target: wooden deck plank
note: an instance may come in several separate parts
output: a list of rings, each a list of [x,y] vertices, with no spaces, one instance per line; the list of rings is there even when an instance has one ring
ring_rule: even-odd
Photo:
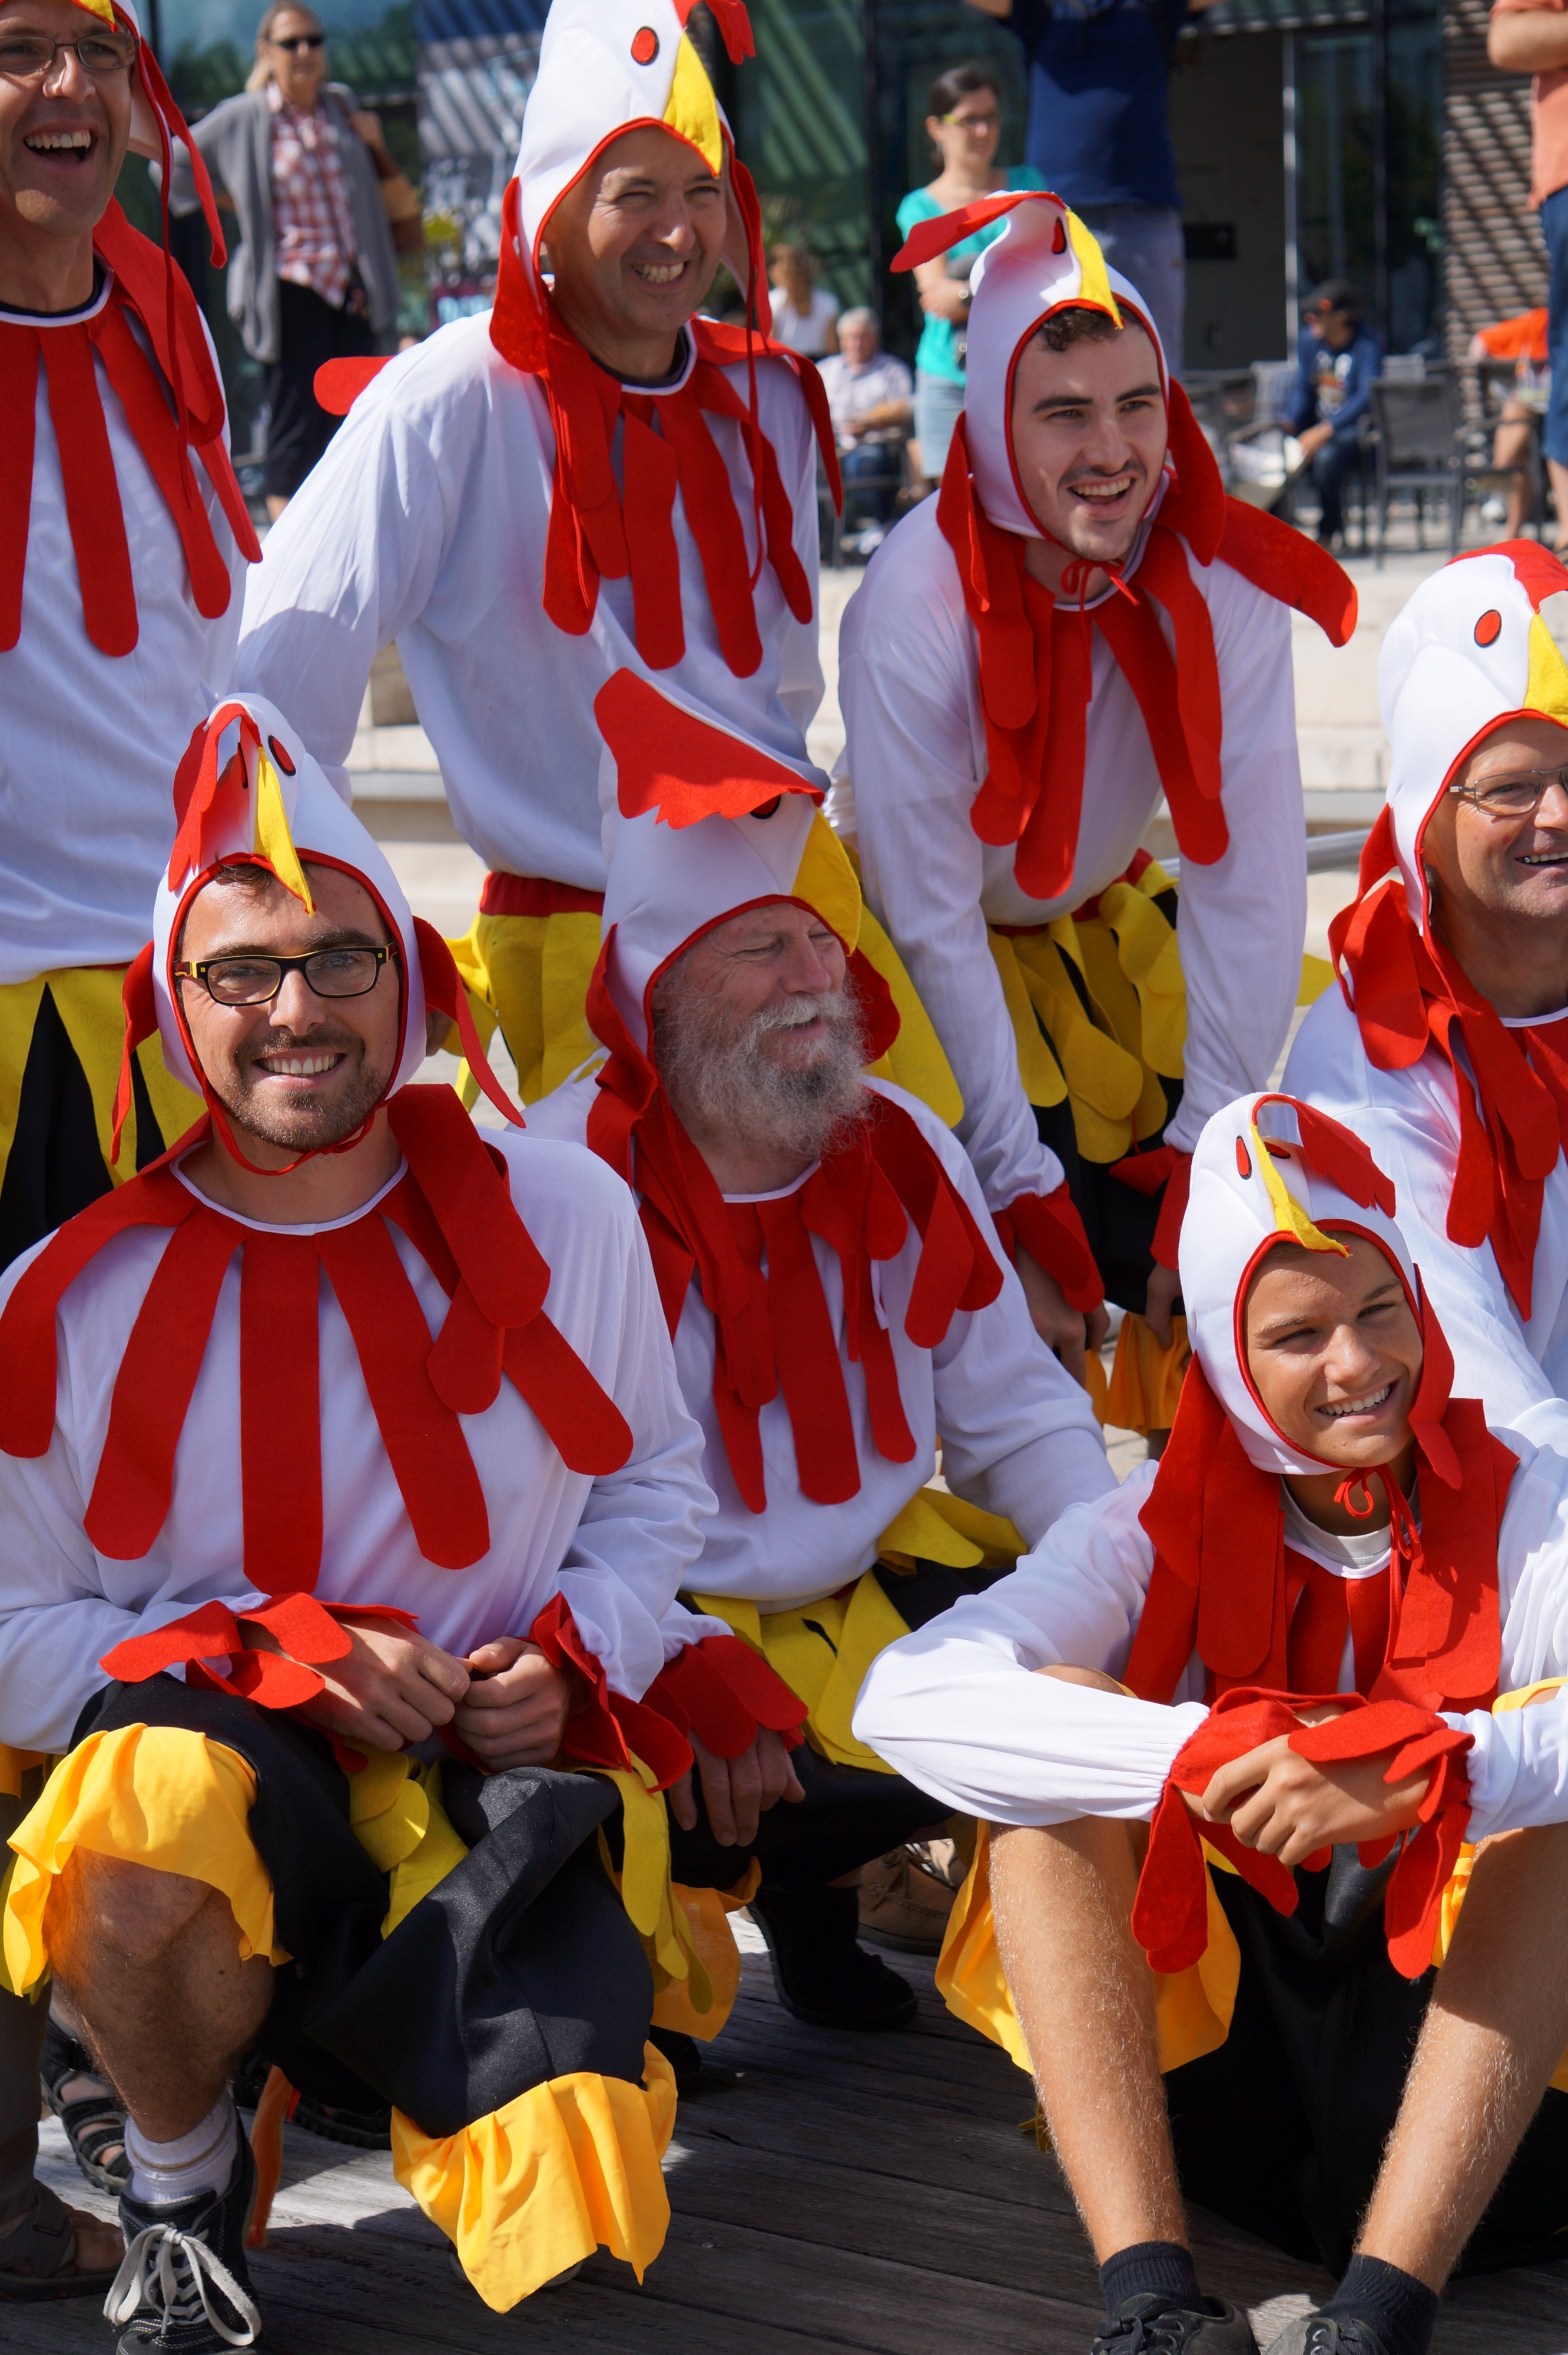
[[[735,2014],[714,2051],[740,2082],[682,2105],[667,2167],[673,2212],[667,2249],[640,2290],[627,2269],[600,2254],[572,2285],[496,2318],[451,2272],[443,2242],[394,2180],[387,2155],[353,2153],[290,2127],[270,2247],[253,2261],[271,2355],[1085,2355],[1098,2310],[1096,2275],[1054,2160],[1018,2129],[1030,2105],[1028,2083],[1004,2055],[951,2019],[933,1994],[930,1964],[899,1961],[922,1995],[914,2031],[855,2039],[806,2029],[777,2006],[764,1957],[748,1951]],[[1445,2303],[1435,2355],[1568,2355],[1568,2265],[1458,2284]],[[1205,2285],[1249,2307],[1262,2344],[1328,2292],[1328,2278],[1200,2212],[1192,2221]],[[5,2309],[0,2339],[9,2355],[109,2355],[113,2337],[90,2301]],[[45,2126],[43,2171],[65,2197],[108,2212],[71,2167],[58,2125]]]

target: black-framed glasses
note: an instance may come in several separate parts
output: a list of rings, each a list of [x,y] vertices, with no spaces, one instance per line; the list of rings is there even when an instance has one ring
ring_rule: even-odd
[[[59,41],[38,32],[0,30],[0,78],[21,83],[48,79],[61,51],[73,51],[82,71],[93,80],[130,71],[137,58],[137,44],[128,37],[107,31],[87,35],[74,41]]]
[[[301,35],[282,39],[268,37],[270,46],[293,55],[318,50],[325,46],[325,36],[321,33]]]
[[[1521,819],[1532,816],[1554,783],[1568,796],[1568,762],[1556,767],[1485,777],[1474,785],[1453,785],[1449,792],[1470,802],[1485,815],[1501,819]]]
[[[271,1003],[279,995],[287,973],[300,972],[313,994],[325,999],[347,999],[367,995],[376,986],[382,965],[398,958],[395,943],[379,946],[325,948],[299,956],[234,955],[176,965],[173,970],[176,979],[191,979],[201,985],[217,1003],[228,1007],[248,1007]]]

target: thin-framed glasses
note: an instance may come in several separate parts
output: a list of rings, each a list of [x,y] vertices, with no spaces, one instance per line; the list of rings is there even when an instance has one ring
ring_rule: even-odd
[[[1485,777],[1474,786],[1453,785],[1449,792],[1471,803],[1485,815],[1501,819],[1521,819],[1532,816],[1554,783],[1568,796],[1568,762],[1557,767]]]
[[[394,943],[380,946],[325,948],[299,956],[235,955],[176,965],[175,978],[196,980],[218,1004],[228,1007],[249,1007],[271,1003],[276,998],[289,972],[300,972],[312,993],[325,999],[351,998],[368,994],[377,985],[382,965],[398,955]]]
[[[129,71],[136,61],[137,44],[127,37],[111,33],[89,34],[74,41],[60,41],[38,32],[0,29],[0,77],[18,84],[49,79],[60,51],[73,51],[82,71],[94,80]]]
[[[268,37],[270,46],[293,55],[318,50],[325,46],[325,36],[320,32],[277,39]]]

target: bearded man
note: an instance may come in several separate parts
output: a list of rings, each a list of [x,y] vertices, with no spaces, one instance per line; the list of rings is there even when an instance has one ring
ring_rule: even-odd
[[[1499,1422],[1543,1415],[1568,1432],[1568,569],[1535,543],[1514,541],[1450,564],[1420,586],[1384,638],[1379,688],[1391,753],[1387,803],[1363,852],[1357,900],[1330,931],[1340,984],[1314,1007],[1291,1050],[1287,1082],[1364,1135],[1399,1188],[1402,1220],[1421,1259],[1465,1383]]]
[[[518,1134],[484,1142],[450,1089],[413,1086],[432,1019],[460,1022],[475,1071],[501,1106],[441,938],[411,918],[388,865],[274,708],[256,699],[219,707],[187,791],[147,950],[128,985],[130,1045],[152,1029],[210,1115],[170,1153],[9,1271],[0,1298],[0,1510],[10,1536],[0,1629],[0,1740],[63,1758],[14,1839],[4,1954],[18,1992],[53,1968],[127,2110],[126,2256],[108,2303],[123,2355],[212,2355],[260,2335],[244,2254],[258,2174],[228,2088],[236,2061],[255,2049],[310,2099],[357,2111],[390,2105],[394,2166],[492,2308],[505,2310],[603,2244],[644,2272],[668,2222],[658,2161],[674,2115],[669,2069],[645,2041],[655,1995],[638,1889],[667,1885],[659,1789],[690,1766],[677,1710],[645,1699],[687,1644],[663,1628],[711,1508],[641,1233],[626,1191],[582,1151]],[[791,1722],[794,1702],[741,1645],[701,1631],[686,1677]],[[664,1981],[689,1972],[681,1940],[653,1924]],[[630,1892],[624,1905],[602,1858],[601,1826]]]
[[[946,1051],[965,1102],[961,1135],[1043,1336],[1077,1370],[1104,1332],[1104,1296],[1127,1309],[1113,1385],[1114,1421],[1168,1425],[1181,1365],[1169,1321],[1177,1302],[1176,1242],[1191,1149],[1206,1118],[1241,1088],[1266,1083],[1298,996],[1305,922],[1305,864],[1287,607],[1299,606],[1342,643],[1354,624],[1355,593],[1332,559],[1224,495],[1211,454],[1168,368],[1148,306],[1057,197],[1008,192],[917,228],[894,266],[914,267],[998,217],[1006,225],[973,271],[965,408],[938,498],[912,511],[879,550],[844,618],[840,675],[848,773],[869,900],[890,931]],[[1179,903],[1141,845],[1164,795],[1181,851]]]
[[[803,1703],[806,1738],[789,1761],[766,1735],[745,1753],[681,1668],[665,1672],[690,1710],[699,1781],[670,1791],[675,1881],[747,1887],[785,2008],[814,2024],[861,2030],[901,2026],[915,2009],[908,1983],[857,1944],[856,1870],[930,1826],[943,1812],[853,1737],[848,1720],[867,1664],[882,1646],[987,1580],[1066,1508],[1115,1487],[1086,1399],[1033,1334],[1019,1280],[997,1258],[974,1173],[941,1122],[893,1084],[867,1075],[898,1021],[888,992],[858,948],[861,900],[851,866],[798,776],[754,746],[676,725],[607,732],[619,818],[610,860],[604,945],[589,1011],[608,1061],[532,1109],[529,1130],[586,1139],[635,1187],[658,1279],[684,1399],[704,1433],[706,1474],[720,1504],[666,1638],[736,1633],[763,1657]],[[725,814],[704,815],[720,796],[691,779],[722,777]],[[927,1488],[940,1444],[945,1489]]]

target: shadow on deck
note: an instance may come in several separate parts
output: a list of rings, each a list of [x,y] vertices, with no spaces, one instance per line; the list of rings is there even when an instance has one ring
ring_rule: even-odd
[[[1028,2083],[1003,2055],[950,2018],[933,1990],[930,1964],[892,1958],[923,1989],[918,2026],[892,2036],[838,2036],[797,2025],[776,2005],[764,1957],[747,1952],[741,1994],[715,2056],[744,2075],[734,2086],[682,2104],[667,2164],[673,2215],[667,2249],[640,2290],[628,2269],[600,2254],[568,2288],[540,2295],[509,2317],[493,2317],[450,2272],[444,2243],[394,2181],[389,2157],[357,2157],[291,2126],[269,2249],[253,2262],[270,2355],[498,2355],[521,2344],[537,2355],[1085,2355],[1099,2309],[1095,2275],[1054,2161],[1018,2127],[1030,2107]],[[1568,2268],[1550,2267],[1459,2284],[1445,2306],[1435,2355],[1561,2355],[1568,2346]],[[1248,2307],[1262,2343],[1328,2291],[1328,2279],[1200,2212],[1194,2240],[1205,2286]],[[0,2338],[12,2355],[109,2355],[114,2338],[90,2302],[5,2308]],[[44,2170],[66,2198],[106,2209],[71,2167],[58,2124],[46,2126]]]

